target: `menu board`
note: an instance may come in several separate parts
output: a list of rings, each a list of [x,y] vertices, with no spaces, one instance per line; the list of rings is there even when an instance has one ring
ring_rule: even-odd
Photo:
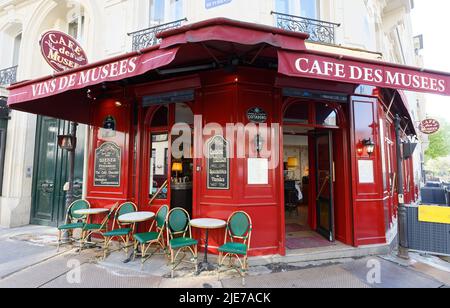
[[[120,187],[121,167],[121,150],[119,146],[114,143],[110,142],[106,142],[96,149],[95,153],[94,176],[94,186],[99,187]]]
[[[230,173],[229,146],[227,141],[221,136],[215,136],[208,142],[207,147],[208,154],[207,159],[207,185],[208,189],[215,190],[226,190],[230,189]]]

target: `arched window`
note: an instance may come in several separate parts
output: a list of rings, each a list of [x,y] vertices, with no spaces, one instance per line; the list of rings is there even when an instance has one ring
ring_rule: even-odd
[[[310,121],[310,104],[308,103],[294,103],[289,106],[284,115],[284,122],[287,123],[303,124],[307,125],[308,124],[312,124]]]
[[[316,107],[315,111],[316,119],[316,125],[327,126],[338,126],[337,119],[337,113],[335,109],[328,104],[317,104]]]
[[[163,127],[167,127],[169,124],[169,117],[168,119],[169,114],[169,110],[167,106],[162,106],[157,110],[153,116],[151,123],[151,127],[154,128]]]
[[[330,127],[335,128],[339,126],[338,116],[338,112],[335,107],[333,103],[311,102],[294,102],[289,105],[284,114],[283,120],[285,125],[317,126],[318,127]]]

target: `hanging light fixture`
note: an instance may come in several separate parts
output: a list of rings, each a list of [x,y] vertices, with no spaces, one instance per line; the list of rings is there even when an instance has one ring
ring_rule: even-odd
[[[75,136],[71,135],[59,135],[58,138],[58,145],[61,149],[66,150],[70,152],[75,150],[76,148],[77,139]]]

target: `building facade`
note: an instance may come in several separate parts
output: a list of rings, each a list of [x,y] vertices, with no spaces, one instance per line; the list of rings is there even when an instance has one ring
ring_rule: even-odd
[[[62,1],[3,1],[0,5],[0,32],[2,81],[5,85],[17,80],[26,80],[53,73],[41,56],[38,45],[41,33],[52,28],[68,33],[77,38],[86,50],[90,63],[151,46],[160,42],[155,34],[168,29],[175,28],[217,17],[222,17],[299,32],[306,32],[311,36],[304,43],[309,50],[415,66],[419,64],[413,45],[410,15],[411,1],[297,0],[250,0],[214,1],[194,0]],[[68,122],[48,117],[13,111],[5,120],[6,130],[2,195],[0,201],[0,220],[2,226],[17,226],[32,223],[55,225],[62,219],[64,211],[64,186],[67,170],[66,154],[57,148],[56,136],[68,131]],[[383,145],[380,149],[380,181],[384,183],[380,196],[381,216],[386,228],[378,228],[375,239],[371,230],[357,239],[350,224],[352,210],[344,206],[357,197],[350,190],[336,203],[347,208],[341,215],[338,231],[331,235],[344,243],[355,246],[387,241],[395,224],[395,163],[392,159],[394,140],[391,124],[379,122],[387,128],[379,137]],[[312,145],[327,147],[327,136],[308,140],[308,133],[301,129],[284,138],[283,161],[287,164],[284,184],[302,182],[303,199],[308,203],[309,175],[314,154]],[[101,193],[93,193],[95,186],[91,180],[94,167],[91,157],[93,132],[88,126],[80,128],[80,146],[77,155],[77,194],[100,199]],[[154,180],[142,185],[150,188],[150,194],[161,185],[161,178],[168,178],[168,158],[155,147],[150,155],[154,161],[147,162]],[[407,172],[405,184],[409,203],[417,199],[417,187],[421,180],[421,151],[416,151]],[[414,122],[419,121],[423,97],[419,94],[405,92],[408,108]],[[274,237],[268,245],[262,239],[260,245],[267,252],[283,252],[285,245],[276,244],[280,237]],[[149,131],[154,143],[158,142],[163,149],[167,140],[158,139],[158,129],[169,124],[150,126]],[[180,106],[173,110],[159,111],[183,115],[188,124],[195,124]],[[206,189],[194,193],[194,203],[212,202],[212,199],[199,200],[208,193]],[[385,105],[379,114],[389,114],[396,95],[391,99],[383,99]],[[332,122],[314,123],[323,128],[337,126],[332,117],[324,120]],[[130,193],[120,197],[144,201]],[[214,110],[202,110],[203,115],[209,114],[214,119]],[[338,132],[333,143],[343,145]],[[252,72],[243,70],[242,78],[249,78]],[[309,225],[314,226],[317,222],[309,214]],[[319,114],[318,107],[310,106],[311,113]],[[290,119],[281,117],[278,122],[287,124]],[[99,114],[96,124],[100,127],[103,119]],[[277,122],[275,113],[270,115],[270,121]],[[282,199],[276,192],[275,203]],[[2,90],[4,98],[8,96],[7,90]],[[128,186],[137,186],[127,180]],[[129,178],[138,177],[131,172]],[[337,150],[345,153],[345,147]],[[274,78],[268,73],[267,80]],[[201,78],[215,79],[206,75]],[[360,220],[362,225],[368,221]]]

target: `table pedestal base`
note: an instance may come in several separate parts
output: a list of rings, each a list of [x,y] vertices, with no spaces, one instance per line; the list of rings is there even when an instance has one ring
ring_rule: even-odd
[[[196,275],[200,275],[203,272],[210,272],[218,270],[218,265],[213,264],[205,262],[200,262],[198,266],[198,270],[196,273]]]

